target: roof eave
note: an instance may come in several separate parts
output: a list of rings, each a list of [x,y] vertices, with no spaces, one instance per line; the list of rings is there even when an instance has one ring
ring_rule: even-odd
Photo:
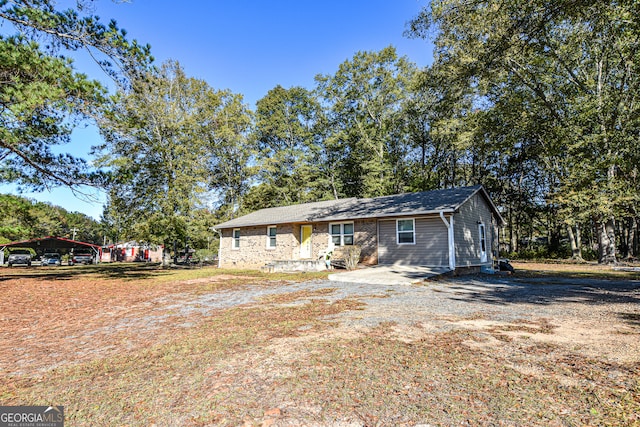
[[[377,215],[368,215],[336,217],[320,217],[311,219],[290,221],[250,223],[238,225],[225,225],[225,223],[211,227],[217,231],[236,228],[251,227],[287,224],[299,224],[325,222],[341,221],[345,221],[363,219],[389,218],[433,215],[437,215],[441,212],[446,213],[455,213],[459,210],[456,208],[446,208],[444,209],[440,209],[424,211],[398,212],[389,213]]]

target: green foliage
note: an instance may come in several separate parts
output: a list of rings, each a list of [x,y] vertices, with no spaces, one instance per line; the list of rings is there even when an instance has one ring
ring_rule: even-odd
[[[84,160],[69,154],[56,154],[52,147],[68,142],[71,131],[78,122],[93,116],[104,99],[104,89],[98,82],[88,79],[86,75],[74,72],[71,60],[56,53],[62,49],[67,53],[87,49],[106,72],[122,84],[126,81],[126,76],[132,75],[150,62],[149,48],[126,40],[124,31],[119,29],[114,21],[105,26],[97,17],[83,15],[85,2],[79,0],[77,9],[58,11],[51,0],[37,0],[28,2],[0,1],[0,18],[2,22],[11,24],[16,31],[16,35],[0,36],[0,151],[0,182],[12,182],[37,190],[54,185],[78,186],[102,181],[101,174],[91,171]],[[44,49],[37,41],[45,43]]]
[[[515,243],[522,223],[531,223],[532,217],[525,213],[532,208],[532,215],[551,229],[567,224],[595,224],[603,259],[615,259],[612,219],[638,214],[637,137],[639,126],[640,53],[637,48],[639,30],[636,17],[639,11],[637,2],[589,2],[511,1],[469,2],[458,0],[433,1],[409,26],[414,36],[434,34],[435,52],[434,72],[447,78],[445,104],[453,106],[452,100],[469,100],[458,105],[462,124],[452,132],[460,139],[469,134],[471,144],[463,148],[471,157],[471,176],[498,194],[498,202],[514,213],[510,226]]]
[[[214,260],[216,259],[217,253],[217,247],[216,245],[216,249],[200,249],[196,250],[195,255],[199,261],[205,264],[207,264],[212,265]]]
[[[224,90],[221,94],[221,102],[217,110],[211,112],[216,117],[210,124],[204,135],[208,145],[208,164],[207,168],[209,173],[208,188],[217,195],[220,218],[231,218],[235,211],[236,207],[240,207],[249,188],[250,180],[255,173],[249,164],[256,146],[250,136],[254,125],[252,113],[244,103],[241,95]]]
[[[198,102],[204,102],[208,96],[206,83],[187,78],[177,63],[168,63],[156,72],[134,82],[132,90],[119,92],[105,112],[102,127],[106,143],[100,147],[102,155],[98,164],[112,169],[114,177],[111,183],[110,202],[114,211],[110,216],[118,215],[118,223],[126,226],[134,239],[155,243],[165,243],[175,239],[184,240],[186,233],[186,220],[195,202],[195,196],[204,180],[203,145],[193,138],[200,117],[194,117],[193,111],[198,111]]]
[[[209,188],[218,188],[228,192],[243,192],[244,181],[235,175],[239,167],[244,167],[240,154],[243,135],[250,123],[246,115],[242,116],[243,107],[240,98],[229,93],[214,90],[201,80],[187,77],[177,62],[169,62],[133,83],[132,89],[118,93],[104,113],[102,128],[106,143],[100,147],[98,164],[113,170],[113,179],[110,183],[109,204],[104,216],[115,234],[145,242],[171,244],[175,240],[182,242],[197,235],[206,237],[206,231],[195,216]],[[235,151],[239,155],[231,166],[225,162]]]
[[[3,219],[0,229],[0,242],[4,243],[48,236],[71,238],[75,236],[76,240],[97,244],[102,244],[102,225],[86,215],[76,212],[69,212],[60,207],[51,205],[47,203],[37,202],[18,196],[3,194],[0,198],[0,215]]]
[[[116,22],[112,20],[107,24],[102,23],[99,17],[91,15],[91,0],[76,0],[76,7],[58,11],[54,0],[33,0],[28,2],[0,0],[0,18],[14,25],[19,32],[32,40],[37,39],[46,42],[47,47],[53,52],[63,49],[72,52],[88,50],[104,71],[118,83],[125,84],[131,76],[136,76],[152,62],[149,45],[141,45],[136,40],[128,41],[125,30],[118,27]]]
[[[598,243],[600,260],[615,260],[616,239],[625,238],[626,255],[633,256],[638,247],[640,96],[639,4],[634,1],[493,1],[434,0],[407,27],[411,36],[434,38],[434,65],[421,70],[390,47],[377,52],[359,52],[339,66],[334,74],[317,76],[314,89],[273,87],[258,103],[254,114],[240,95],[213,89],[200,80],[187,77],[175,61],[150,70],[150,48],[129,40],[113,21],[106,25],[90,13],[89,2],[79,1],[75,9],[57,10],[51,0],[20,2],[0,1],[0,19],[11,24],[17,34],[0,37],[0,114],[0,180],[40,189],[54,184],[105,183],[110,196],[102,219],[111,238],[166,243],[189,239],[194,247],[210,247],[212,224],[260,208],[349,196],[365,197],[483,183],[500,207],[508,225],[502,232],[507,249],[526,257],[566,256],[565,235],[584,249]],[[98,116],[106,144],[97,148],[98,166],[111,169],[110,180],[89,168],[85,161],[52,149],[66,141],[77,122]],[[73,63],[57,53],[87,49],[119,85],[120,91],[105,104],[105,89],[73,69]],[[7,237],[28,234],[38,224],[53,231],[61,219],[33,217],[29,208],[13,201],[17,221],[2,225]],[[542,235],[549,239],[546,248],[533,248],[524,243]]]
[[[0,37],[0,77],[4,83],[0,87],[0,149],[2,160],[0,164],[0,181],[17,183],[38,189],[53,184],[75,185],[89,182],[91,177],[87,170],[85,161],[67,154],[54,154],[52,147],[68,142],[74,123],[89,115],[102,98],[103,90],[97,82],[88,80],[84,75],[75,73],[69,60],[48,56],[42,52],[36,43],[27,41],[21,37]]]
[[[258,178],[262,185],[269,188],[262,190],[272,194],[264,201],[264,207],[301,203],[322,199],[330,194],[322,173],[321,165],[323,161],[321,140],[318,127],[322,125],[322,111],[318,102],[309,91],[298,86],[288,89],[277,86],[257,103],[255,136],[257,147],[257,162]]]
[[[336,176],[339,185],[334,184],[337,193],[343,196],[359,196],[364,197],[379,196],[404,191],[408,181],[406,168],[409,152],[405,120],[403,116],[403,108],[416,67],[404,57],[398,57],[393,47],[388,47],[379,52],[358,52],[352,60],[341,63],[336,74],[332,76],[316,76],[317,90],[327,110],[326,144],[332,155],[331,167],[338,170]]]

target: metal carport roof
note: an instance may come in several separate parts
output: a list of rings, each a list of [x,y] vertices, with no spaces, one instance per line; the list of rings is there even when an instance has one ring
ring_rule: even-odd
[[[43,251],[57,249],[77,249],[84,248],[85,250],[90,248],[97,254],[101,255],[102,249],[99,245],[69,239],[60,237],[47,236],[45,237],[22,241],[10,242],[11,243],[0,244],[0,251],[3,251],[5,248],[10,247],[31,248],[37,251]]]

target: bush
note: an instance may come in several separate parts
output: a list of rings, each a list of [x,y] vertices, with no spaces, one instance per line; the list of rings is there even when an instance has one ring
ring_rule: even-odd
[[[585,261],[597,261],[598,259],[598,255],[597,251],[592,248],[587,247],[582,249],[582,256]]]
[[[217,255],[216,251],[204,249],[198,249],[195,251],[195,255],[200,261],[207,262],[211,262],[215,259],[217,259]]]
[[[541,260],[560,260],[569,259],[573,256],[571,250],[568,244],[562,244],[554,250],[550,250],[546,245],[521,250],[517,252],[512,252],[508,253],[502,252],[500,257],[516,260],[538,261]],[[582,253],[584,261],[597,260],[597,253],[591,249],[587,248],[583,248]]]
[[[549,253],[546,247],[541,247],[537,248],[529,249],[524,249],[517,252],[518,253],[513,253],[513,259],[528,260],[545,259],[549,257]]]
[[[360,260],[361,251],[361,247],[353,245],[355,246],[348,246],[344,248],[343,253],[345,263],[345,267],[347,270],[351,270],[355,269]]]

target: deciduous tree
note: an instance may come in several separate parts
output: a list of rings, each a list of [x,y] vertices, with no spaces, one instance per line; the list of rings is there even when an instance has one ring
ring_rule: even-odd
[[[272,194],[265,202],[267,206],[277,206],[318,200],[329,195],[326,187],[322,189],[322,174],[320,170],[320,162],[324,160],[321,154],[322,150],[318,126],[321,121],[322,112],[319,104],[308,90],[298,87],[287,89],[277,85],[263,98],[257,102],[255,139],[257,147],[256,164],[259,180],[264,187],[260,191]]]
[[[411,80],[417,68],[405,57],[399,57],[393,47],[388,47],[378,52],[359,52],[352,59],[342,63],[334,75],[316,76],[317,92],[327,112],[328,126],[326,137],[329,145],[337,155],[333,166],[339,170],[339,195],[367,197],[403,192],[408,184],[407,158],[410,148],[403,112],[403,104],[406,100]]]
[[[616,218],[632,215],[637,205],[637,144],[640,88],[638,39],[640,34],[637,18],[640,6],[634,1],[611,2],[571,1],[480,1],[441,0],[432,2],[411,24],[412,34],[426,36],[431,30],[435,34],[436,64],[449,75],[451,84],[475,94],[475,107],[501,119],[485,121],[490,126],[500,123],[500,128],[484,129],[480,134],[489,135],[506,150],[524,152],[534,169],[527,175],[544,177],[537,181],[546,185],[541,195],[569,226],[590,222],[595,225],[602,262],[615,261]]]
[[[130,224],[135,238],[154,243],[170,243],[174,240],[184,241],[188,234],[188,227],[192,210],[199,204],[199,196],[207,190],[209,149],[206,135],[217,118],[215,112],[221,105],[222,94],[214,90],[202,80],[187,77],[177,62],[167,62],[157,70],[134,82],[130,90],[120,92],[106,111],[102,128],[106,143],[99,148],[102,155],[98,164],[111,168],[113,176],[110,197],[111,210],[131,220],[120,222]]]

